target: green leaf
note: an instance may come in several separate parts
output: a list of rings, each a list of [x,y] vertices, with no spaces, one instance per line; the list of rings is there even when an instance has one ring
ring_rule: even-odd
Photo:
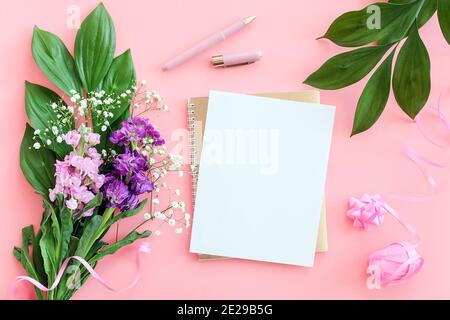
[[[35,269],[31,259],[30,260],[29,247],[33,243],[35,238],[34,233],[34,229],[32,225],[22,228],[22,249],[15,247],[13,251],[15,257],[22,265],[29,276],[37,280],[41,280],[38,274]],[[39,299],[42,299],[43,297],[42,291],[35,287],[36,293]]]
[[[87,254],[94,243],[97,239],[97,232],[102,222],[102,216],[96,215],[91,217],[85,228],[83,233],[79,241],[77,249],[75,255],[82,257],[86,257]]]
[[[79,240],[80,239],[74,236],[71,236],[70,239],[68,252],[68,256],[72,256],[74,255],[76,250],[78,246]]]
[[[108,92],[111,93],[121,94],[132,87],[136,85],[136,77],[135,70],[130,50],[128,50],[114,59],[108,72],[105,77],[102,84],[102,88]],[[124,112],[129,109],[130,99],[125,99],[118,107],[114,104],[115,109],[110,111],[115,115],[109,120],[111,124],[121,117]],[[100,132],[99,128],[102,126],[102,123],[98,123],[96,114],[93,114],[94,131]],[[105,136],[104,140],[106,140],[106,136],[104,132],[101,136]]]
[[[51,81],[66,94],[71,96],[70,90],[74,89],[80,94],[82,93],[81,84],[75,69],[73,58],[60,38],[53,34],[35,27],[33,32],[32,47],[32,54],[37,64],[50,81]]]
[[[103,4],[99,4],[94,11],[90,13],[82,23],[76,37],[75,44],[75,64],[83,84],[88,93],[97,89],[110,68],[113,60],[115,49],[115,31],[112,19],[106,10]]]
[[[53,152],[45,148],[36,149],[32,147],[34,143],[33,136],[34,131],[27,123],[20,149],[20,166],[25,177],[35,190],[38,193],[46,199],[48,198],[48,190],[54,187],[55,183],[54,173],[55,171],[54,165],[56,160]]]
[[[134,231],[128,234],[126,237],[119,241],[109,246],[98,253],[88,261],[91,264],[100,260],[105,256],[108,255],[113,254],[119,250],[121,248],[134,242],[139,239],[149,237],[151,234],[151,232],[147,230],[142,233],[137,233],[139,232]]]
[[[367,130],[376,122],[382,113],[385,107],[389,97],[390,90],[391,76],[392,62],[395,51],[394,49],[390,54],[374,73],[369,80],[364,89],[359,99],[355,114],[352,132],[352,136]]]
[[[55,279],[56,275],[59,266],[57,254],[57,239],[55,239],[55,233],[54,229],[57,228],[55,222],[56,216],[53,207],[47,205],[46,209],[50,217],[41,224],[42,236],[39,243],[44,264],[44,268],[48,278],[48,283],[51,285]]]
[[[414,21],[422,5],[422,0],[401,4],[377,2],[359,11],[354,11],[348,12],[338,17],[331,25],[325,34],[322,38],[327,38],[339,46],[350,47],[362,46],[375,41],[380,41],[380,44],[389,44],[397,41],[403,38],[407,33]],[[378,18],[379,25],[376,24]]]
[[[42,231],[43,230],[39,229],[33,241],[32,248],[32,256],[33,264],[35,267],[36,273],[38,274],[39,280],[42,284],[43,283],[47,284],[47,276],[45,272],[44,264],[39,243],[42,236]]]
[[[417,25],[415,25],[411,30],[408,37],[398,55],[393,76],[393,88],[395,97],[398,103],[403,110],[410,118],[414,119],[427,102],[429,96],[431,84],[430,75],[430,59],[426,48],[419,35]]]
[[[54,125],[58,125],[60,122],[56,114],[51,107],[51,104],[61,101],[61,98],[54,92],[44,87],[27,81],[25,84],[26,94],[25,92],[26,113],[34,129],[39,129],[42,131]],[[58,156],[62,158],[71,151],[71,147],[64,143],[56,143],[55,138],[51,146],[46,144],[42,146],[54,151]],[[67,131],[73,130],[75,126],[74,120],[67,124]]]
[[[113,217],[110,221],[108,225],[110,226],[123,219],[126,218],[134,216],[141,212],[142,210],[145,206],[147,202],[147,199],[145,199],[134,209],[125,211],[120,214]]]
[[[391,46],[368,46],[370,47],[359,48],[354,50],[339,54],[326,61],[319,69],[308,77],[304,82],[304,83],[320,89],[332,90],[342,88],[348,86],[357,82],[367,75],[376,65]]]
[[[60,208],[60,231],[59,238],[57,242],[58,244],[58,260],[60,265],[67,256],[69,248],[69,244],[71,239],[71,235],[73,230],[73,222],[72,215],[70,211],[67,207],[64,206]]]
[[[438,10],[437,8],[439,22],[442,32],[448,44],[450,44],[450,0],[438,0]]]
[[[436,11],[437,7],[437,1],[439,0],[425,0],[425,1],[417,17],[418,24],[419,28],[426,24],[431,17],[433,16]],[[391,0],[388,2],[398,4],[403,4],[410,3],[415,1],[417,0]]]
[[[123,53],[115,58],[112,63],[110,68],[103,81],[102,88],[108,92],[121,93],[135,85],[136,85],[136,75],[131,53],[129,49]]]

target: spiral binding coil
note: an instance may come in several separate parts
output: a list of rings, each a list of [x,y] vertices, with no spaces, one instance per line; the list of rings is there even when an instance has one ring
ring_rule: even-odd
[[[196,144],[195,129],[195,116],[194,118],[195,110],[195,104],[188,102],[188,120],[189,140],[190,158],[191,164],[190,169],[191,167],[192,183],[192,203],[195,204],[195,198],[197,189],[198,173],[199,164],[198,161],[198,152]]]

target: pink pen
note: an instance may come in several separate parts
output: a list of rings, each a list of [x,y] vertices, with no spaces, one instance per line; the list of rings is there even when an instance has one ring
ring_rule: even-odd
[[[209,48],[226,39],[226,38],[242,29],[256,18],[255,16],[251,16],[240,20],[233,24],[227,28],[215,34],[200,42],[194,46],[175,57],[163,65],[163,70],[169,70],[175,67]]]
[[[233,54],[219,55],[214,56],[211,58],[211,62],[214,67],[224,67],[241,65],[253,63],[260,59],[262,57],[262,53],[259,51],[255,52],[249,52]]]

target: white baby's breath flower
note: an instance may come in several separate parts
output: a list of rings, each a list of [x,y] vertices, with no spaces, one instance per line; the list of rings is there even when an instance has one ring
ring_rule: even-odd
[[[177,201],[173,201],[171,205],[173,208],[177,209],[179,207],[179,203]]]
[[[103,125],[101,128],[101,131],[104,132],[107,130],[107,126]]]
[[[145,80],[141,80],[141,84],[144,85],[148,84],[147,83],[147,81]]]
[[[184,172],[180,170],[179,172],[178,170],[178,175],[179,177],[183,177],[184,173]]]
[[[188,221],[192,218],[191,217],[189,213],[185,213],[184,217],[186,221]]]
[[[150,220],[151,219],[151,215],[149,213],[145,213],[144,216],[144,220]]]
[[[152,199],[152,202],[155,204],[159,204],[160,202],[161,201],[157,198],[153,198],[155,199]]]
[[[78,92],[74,89],[70,89],[72,90],[68,91],[72,94],[76,94]]]
[[[51,145],[52,143],[53,142],[49,139],[46,140],[47,145]]]
[[[68,109],[69,112],[73,114],[74,110],[75,109],[71,106],[69,106]]]
[[[41,132],[41,130],[37,129],[34,131],[34,135],[39,135]]]
[[[56,103],[52,103],[51,106],[54,111],[58,106]]]
[[[52,126],[52,132],[54,135],[58,135],[59,133],[59,131],[57,127],[56,126]]]
[[[40,149],[41,146],[40,143],[37,142],[33,144],[33,148],[37,150]]]
[[[160,236],[161,235],[161,231],[159,230],[155,230],[155,234],[156,236]]]
[[[176,228],[175,231],[176,234],[181,234],[183,232],[183,228],[179,227],[180,228]]]
[[[179,189],[176,189],[175,192],[175,193],[178,197],[181,193]]]
[[[56,140],[58,143],[62,143],[63,142],[63,138],[60,136],[59,135],[56,139]]]
[[[174,226],[176,224],[176,220],[172,218],[170,219],[169,219],[168,223],[170,226]]]

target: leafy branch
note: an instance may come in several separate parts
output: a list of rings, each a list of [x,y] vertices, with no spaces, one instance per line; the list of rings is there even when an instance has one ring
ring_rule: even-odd
[[[386,3],[378,2],[370,5],[359,11],[347,12],[336,19],[320,39],[325,38],[342,47],[361,47],[335,56],[326,61],[321,67],[307,78],[304,83],[320,89],[329,90],[334,90],[343,88],[358,82],[366,76],[379,64],[378,68],[370,77],[359,99],[355,114],[352,132],[352,136],[368,130],[379,118],[383,111],[389,98],[392,78],[392,86],[395,98],[400,107],[411,119],[415,118],[425,105],[428,99],[431,87],[430,68],[430,59],[426,48],[419,34],[419,30],[437,11],[440,27],[446,40],[450,45],[450,0],[391,0]],[[393,59],[396,49],[404,39],[406,39],[400,49],[392,72]],[[391,50],[383,62],[378,64],[389,50]]]

